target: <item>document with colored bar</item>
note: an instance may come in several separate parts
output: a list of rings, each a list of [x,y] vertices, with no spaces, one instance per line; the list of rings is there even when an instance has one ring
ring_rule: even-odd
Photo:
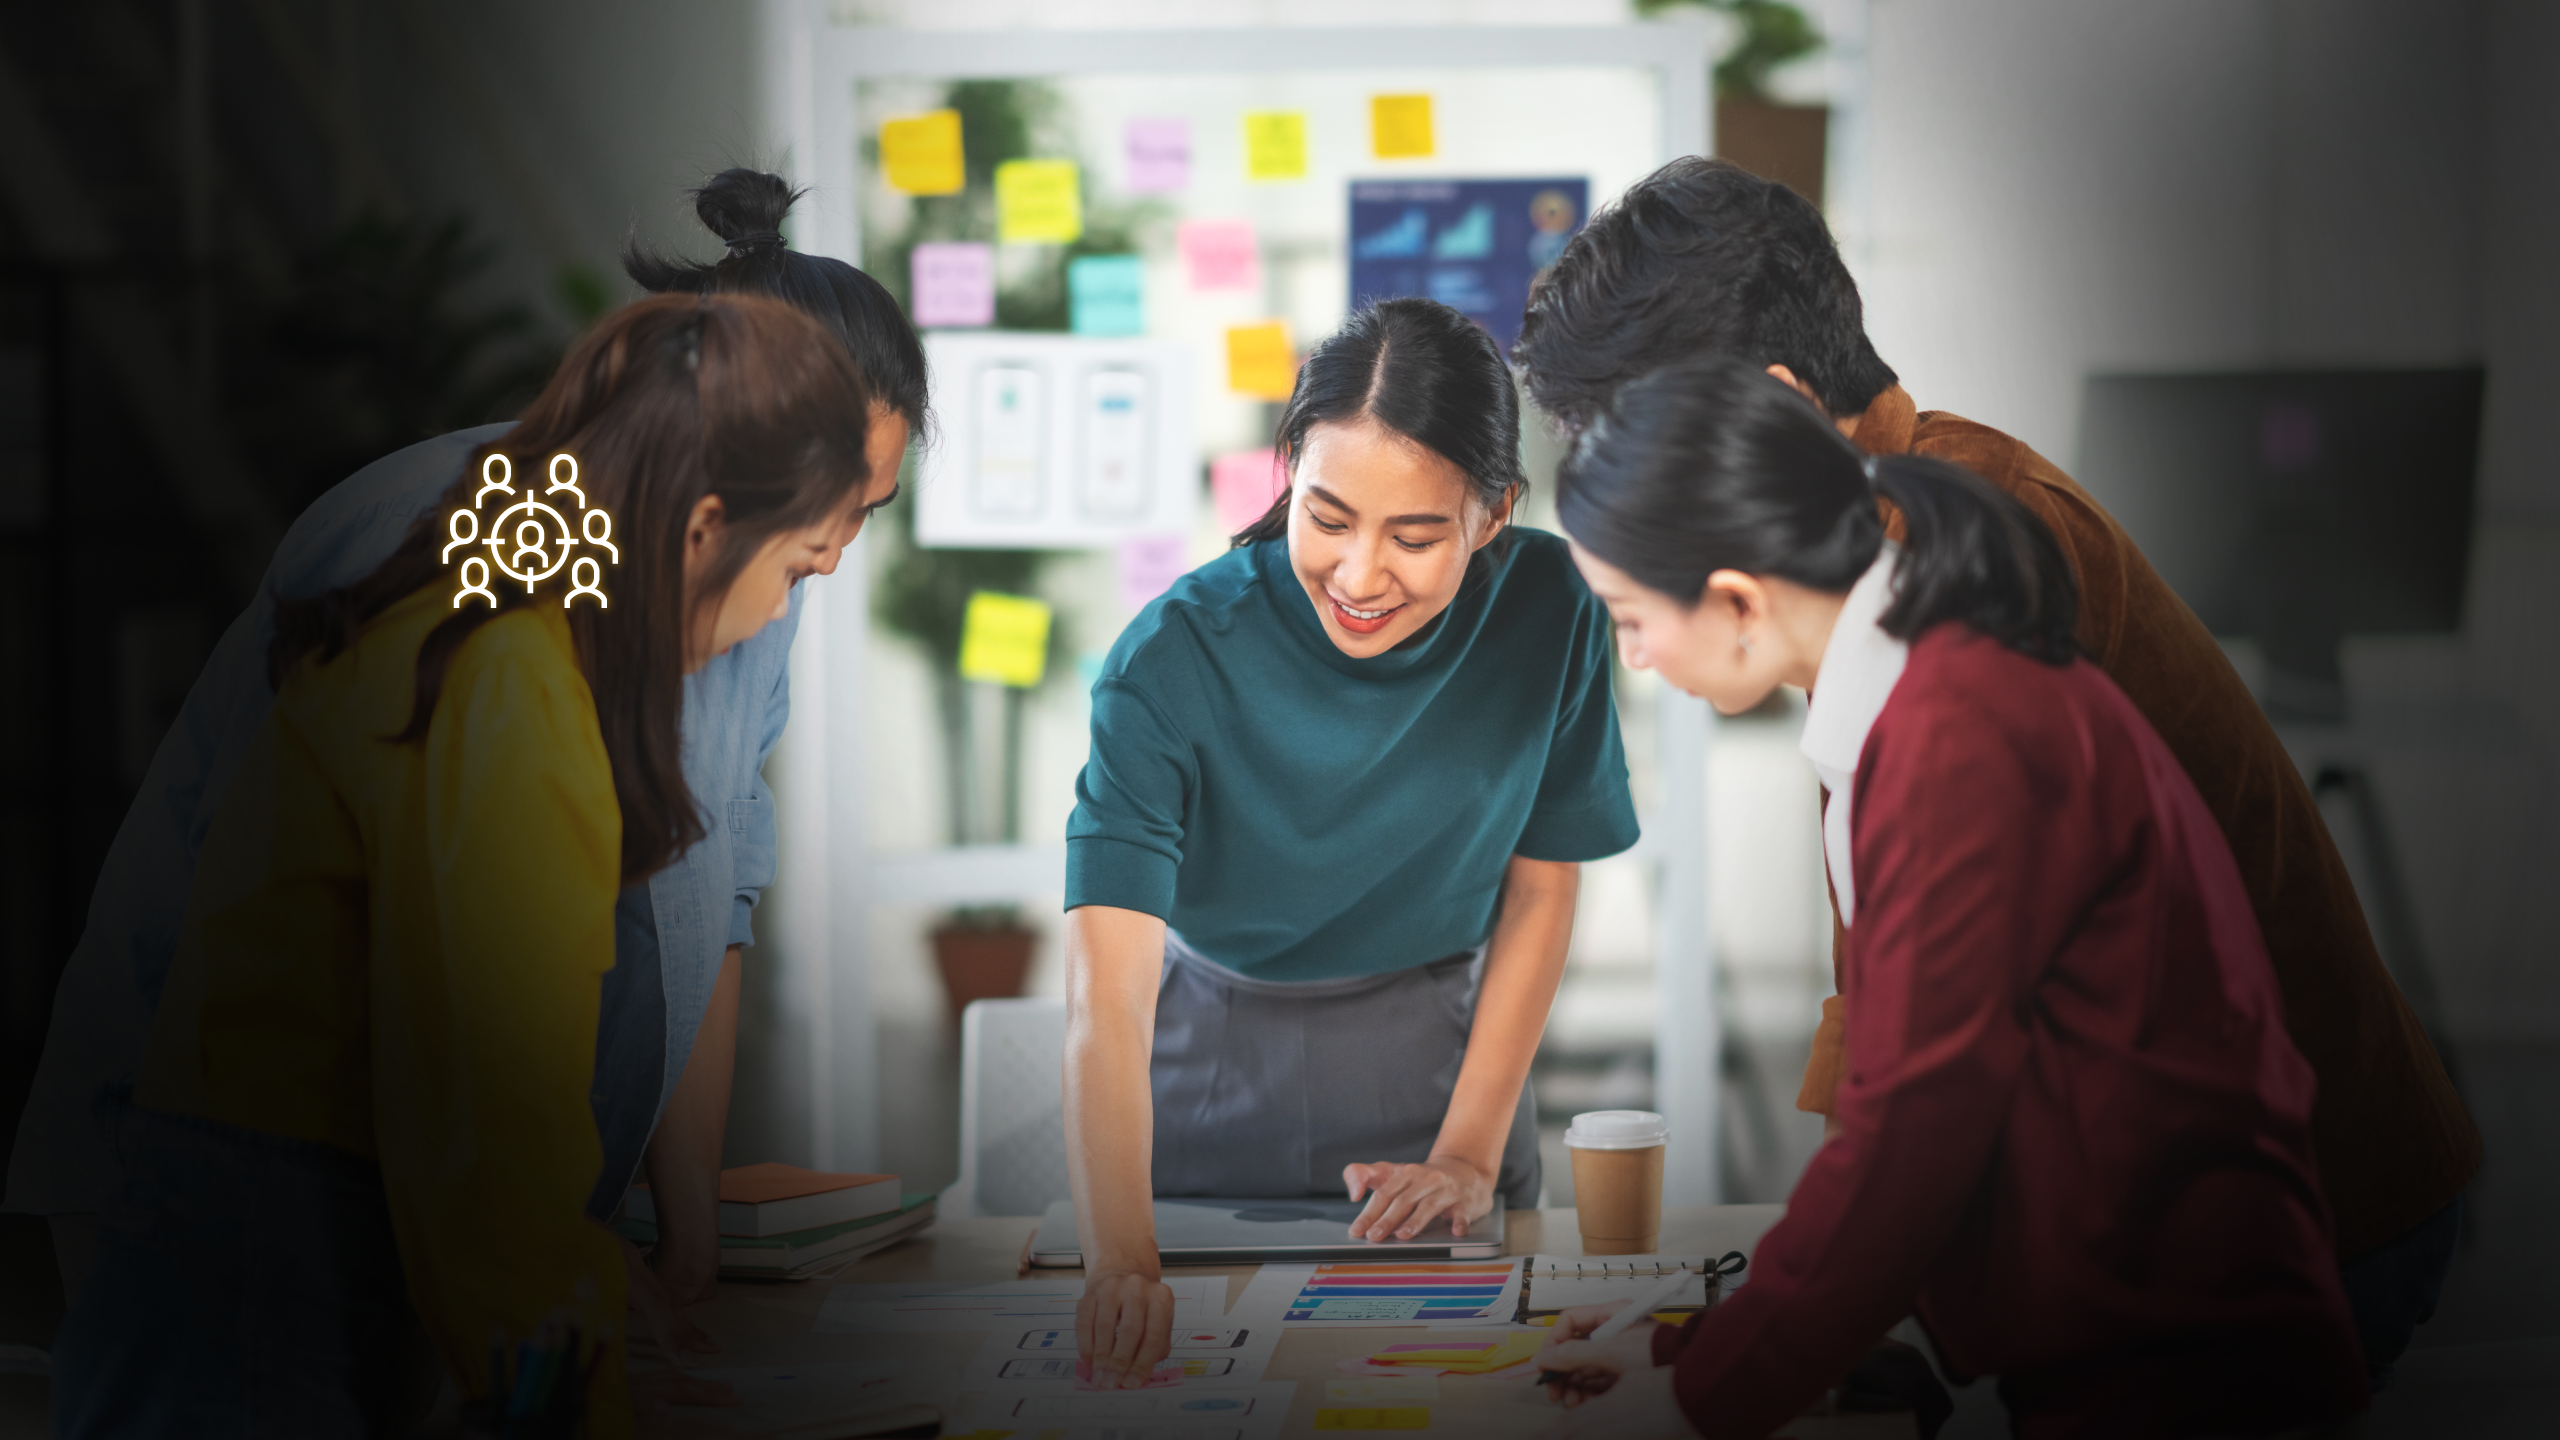
[[[1285,1324],[1438,1325],[1457,1323],[1504,1325],[1512,1321],[1520,1299],[1521,1275],[1517,1259],[1478,1262],[1263,1264],[1234,1306],[1231,1316]]]

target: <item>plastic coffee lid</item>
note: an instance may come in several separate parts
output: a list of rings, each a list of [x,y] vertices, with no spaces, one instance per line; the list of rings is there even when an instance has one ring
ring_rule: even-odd
[[[1662,1116],[1658,1113],[1627,1110],[1584,1112],[1574,1117],[1564,1137],[1567,1146],[1588,1149],[1640,1149],[1667,1143],[1668,1131]]]

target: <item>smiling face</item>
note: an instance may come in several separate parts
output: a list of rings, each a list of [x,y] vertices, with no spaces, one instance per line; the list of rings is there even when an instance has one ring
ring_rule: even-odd
[[[1332,643],[1355,659],[1381,655],[1414,636],[1456,598],[1470,555],[1493,537],[1508,520],[1509,498],[1491,511],[1471,500],[1468,477],[1448,460],[1364,417],[1356,422],[1319,424],[1310,430],[1295,467],[1287,538],[1291,564]]]
[[[806,576],[833,574],[844,550],[858,535],[870,515],[894,500],[909,429],[904,417],[884,406],[874,406],[866,446],[871,479],[855,488],[838,511],[815,524],[770,535],[739,572],[716,605],[690,608],[694,580],[716,553],[725,516],[717,496],[705,496],[687,522],[685,553],[689,613],[695,615],[685,668],[688,675],[788,613],[791,588]]]

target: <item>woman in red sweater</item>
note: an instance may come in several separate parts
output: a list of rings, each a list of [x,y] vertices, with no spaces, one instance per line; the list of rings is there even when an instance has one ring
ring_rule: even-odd
[[[1866,460],[1796,394],[1746,363],[1707,359],[1630,384],[1579,441],[1558,479],[1560,516],[1587,580],[1614,616],[1622,656],[1732,715],[1790,683],[1812,693],[1802,745],[1827,787],[1823,850],[1848,938],[1840,973],[1851,1019],[1835,1126],[1757,1251],[1746,1287],[1685,1327],[1643,1327],[1603,1346],[1584,1339],[1606,1311],[1576,1312],[1542,1358],[1572,1411],[1555,1433],[1601,1437],[1766,1435],[1836,1384],[1891,1325],[1915,1313],[1957,1380],[1995,1374],[2021,1437],[2267,1435],[2332,1421],[2363,1407],[2366,1389],[2309,1145],[2313,1076],[2286,1036],[2275,980],[2227,845],[2181,768],[2126,698],[2074,649],[2075,582],[2052,536],[2028,511],[1967,472],[1920,456]],[[1885,541],[1878,495],[1903,512],[1908,543]]]

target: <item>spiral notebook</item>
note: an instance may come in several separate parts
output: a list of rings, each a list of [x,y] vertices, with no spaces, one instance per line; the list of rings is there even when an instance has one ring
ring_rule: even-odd
[[[1665,1278],[1686,1270],[1695,1284],[1656,1308],[1663,1310],[1696,1310],[1710,1307],[1717,1296],[1737,1288],[1747,1262],[1738,1250],[1722,1257],[1663,1255],[1587,1257],[1542,1254],[1532,1257],[1526,1276],[1525,1312],[1539,1315],[1579,1306],[1606,1303],[1639,1296]]]

